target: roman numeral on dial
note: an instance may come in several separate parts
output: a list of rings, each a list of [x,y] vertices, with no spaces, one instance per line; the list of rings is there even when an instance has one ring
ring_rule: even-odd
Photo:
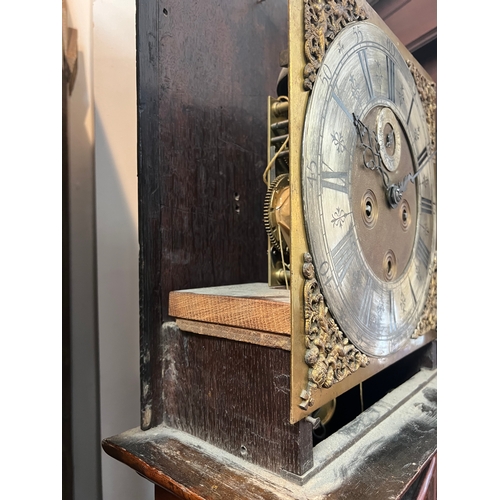
[[[358,53],[362,70],[365,80],[370,100],[373,98],[373,86],[368,65],[368,61],[366,53],[366,49],[359,51]]]
[[[415,292],[410,278],[409,280],[408,280],[412,297],[415,305],[417,304],[417,300]]]
[[[408,126],[410,121],[410,120],[414,102],[414,97],[412,97],[412,98],[409,109],[408,114],[407,120],[406,122]]]
[[[357,249],[356,238],[353,226],[350,226],[349,230],[331,251],[331,255],[334,269],[340,283],[342,282],[349,268],[357,254]]]
[[[348,110],[342,100],[338,95],[338,89],[335,90],[337,91],[332,91],[331,93],[331,97],[335,100],[338,105],[346,115],[348,119],[352,122],[353,121],[352,112]]]
[[[421,168],[422,168],[429,159],[428,149],[429,148],[425,147],[418,156],[417,161],[419,170]]]
[[[434,213],[435,202],[427,198],[423,197],[421,199],[421,212],[424,213],[433,215]]]
[[[395,303],[394,292],[391,290],[389,293],[389,331],[394,333],[397,329],[396,308]]]
[[[388,97],[391,101],[395,102],[395,94],[396,94],[395,90],[396,86],[395,77],[395,64],[393,60],[388,56],[386,58],[387,63],[388,85]]]
[[[331,189],[342,192],[348,194],[347,176],[347,172],[337,172],[329,170],[321,170],[321,186],[324,188]]]
[[[363,289],[362,296],[362,300],[361,305],[359,311],[359,318],[365,325],[369,326],[370,322],[369,324],[371,314],[371,310],[373,302],[373,294],[372,285],[373,281],[369,278]]]
[[[430,260],[430,251],[420,236],[417,243],[416,254],[417,257],[424,266],[426,268],[428,268]]]

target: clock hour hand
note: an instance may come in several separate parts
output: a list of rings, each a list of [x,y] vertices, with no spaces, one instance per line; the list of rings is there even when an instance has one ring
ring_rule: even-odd
[[[390,188],[389,177],[382,167],[382,161],[380,151],[380,146],[376,138],[375,132],[371,131],[359,118],[354,112],[353,115],[353,123],[356,129],[363,147],[363,163],[366,168],[377,171],[381,174],[386,192]]]

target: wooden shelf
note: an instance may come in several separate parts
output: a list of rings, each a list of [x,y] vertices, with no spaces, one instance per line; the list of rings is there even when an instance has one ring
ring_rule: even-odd
[[[290,350],[290,296],[288,290],[279,288],[271,288],[265,283],[252,283],[246,284],[194,289],[171,292],[169,300],[169,315],[175,318],[180,329],[188,332],[220,337],[272,347]]]

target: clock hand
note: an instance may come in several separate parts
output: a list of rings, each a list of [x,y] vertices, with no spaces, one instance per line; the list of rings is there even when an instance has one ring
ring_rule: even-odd
[[[396,208],[399,203],[400,202],[410,180],[413,182],[416,175],[412,176],[411,174],[407,174],[401,182],[392,184],[386,189],[386,197],[389,204],[392,208]]]
[[[396,208],[401,200],[409,182],[414,183],[416,178],[424,168],[425,164],[420,167],[414,174],[407,174],[401,182],[391,184],[388,175],[382,167],[382,162],[380,152],[380,146],[376,138],[375,132],[369,130],[367,126],[353,112],[353,122],[361,141],[363,148],[363,162],[365,167],[371,170],[377,170],[382,176],[387,200],[391,208]],[[387,137],[387,146],[391,145],[394,138],[393,130]],[[367,161],[367,152],[371,153],[372,158]],[[430,160],[436,154],[435,150],[430,157]]]
[[[388,175],[382,167],[382,162],[380,152],[380,146],[376,138],[375,132],[369,130],[367,126],[363,123],[355,113],[353,113],[353,122],[360,138],[361,144],[363,147],[363,162],[365,167],[371,170],[376,170],[381,174],[386,192],[390,187]],[[372,158],[367,160],[367,151],[371,154]],[[387,140],[390,140],[389,136]],[[367,138],[367,143],[365,142]]]
[[[414,174],[407,174],[400,182],[391,184],[390,186],[386,187],[386,195],[389,205],[394,209],[400,202],[410,180],[413,184],[417,177],[423,169],[426,164],[425,162]],[[436,150],[430,155],[429,159],[432,159],[436,154]]]

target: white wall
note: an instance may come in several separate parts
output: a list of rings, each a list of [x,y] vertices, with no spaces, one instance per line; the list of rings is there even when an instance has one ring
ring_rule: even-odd
[[[71,414],[73,465],[73,491],[75,500],[101,499],[101,455],[99,446],[100,430],[99,402],[97,303],[95,235],[95,198],[94,123],[92,68],[92,3],[87,0],[80,1],[69,0],[67,4],[68,26],[77,30],[77,42],[78,54],[76,78],[73,90],[68,99],[68,168],[69,224],[70,328],[71,360]]]
[[[138,259],[139,254],[137,212],[137,169],[135,23],[135,0],[94,0],[93,9],[94,33],[94,60],[96,192],[99,328],[101,413],[101,432],[103,437],[108,437],[140,425],[139,326]],[[103,452],[102,459],[103,500],[132,500],[153,498],[153,485]]]
[[[138,426],[140,422],[139,364],[139,328],[136,129],[135,0],[67,0],[70,26],[78,30],[78,72],[74,90],[68,102],[71,178],[70,194],[72,198],[71,229],[73,271],[72,324],[77,333],[73,364],[76,389],[73,396],[75,475],[75,500],[86,500],[100,497],[101,479],[94,469],[102,463],[102,499],[107,500],[132,500],[154,498],[153,486],[128,467],[105,454],[100,447],[100,440]],[[99,412],[99,389],[91,378],[98,373],[100,389],[100,424],[88,427],[93,411]]]

